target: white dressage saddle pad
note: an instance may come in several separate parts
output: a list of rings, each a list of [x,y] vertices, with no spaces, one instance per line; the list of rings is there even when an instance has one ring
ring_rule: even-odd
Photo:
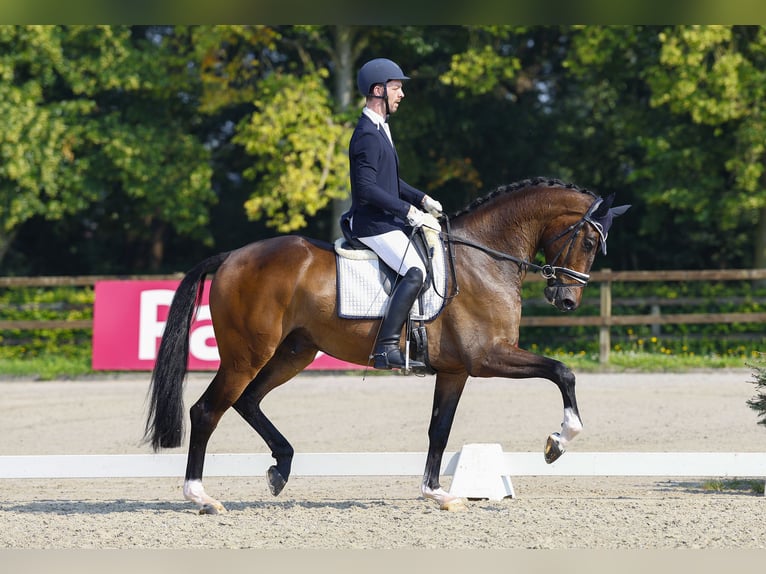
[[[339,317],[351,319],[374,319],[383,317],[389,299],[384,280],[385,274],[380,270],[383,264],[372,250],[360,249],[347,249],[343,247],[344,240],[340,238],[335,243],[337,270],[338,300]],[[433,275],[428,279],[427,288],[416,301],[411,310],[411,317],[416,320],[430,321],[436,318],[443,307],[447,284],[445,257],[445,250],[441,242],[438,222],[434,219],[428,224],[434,228],[424,226],[427,244],[432,253]]]

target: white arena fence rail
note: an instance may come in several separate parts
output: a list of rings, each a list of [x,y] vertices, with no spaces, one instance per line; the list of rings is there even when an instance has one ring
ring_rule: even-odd
[[[441,475],[453,476],[451,493],[468,497],[498,499],[514,495],[511,480],[513,476],[669,477],[766,478],[766,453],[752,452],[569,452],[552,464],[546,464],[541,453],[535,452],[504,453],[499,444],[470,444],[463,447],[461,451],[444,453]],[[121,454],[99,455],[66,454],[62,455],[20,455],[0,456],[0,479],[183,477],[186,463],[186,454]],[[297,453],[293,460],[291,476],[422,476],[426,458],[426,452],[340,452],[336,453]],[[262,476],[275,461],[270,454],[228,454],[208,453],[205,463],[205,476]]]

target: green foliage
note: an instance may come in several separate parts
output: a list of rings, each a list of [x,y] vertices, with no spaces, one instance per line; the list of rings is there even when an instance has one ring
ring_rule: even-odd
[[[753,340],[737,341],[739,331],[760,332],[760,326],[726,325],[690,325],[679,334],[656,338],[645,328],[613,328],[613,338],[618,341],[613,347],[608,367],[599,363],[597,331],[593,328],[521,328],[521,346],[534,352],[555,358],[580,371],[622,370],[678,372],[691,369],[722,368],[743,368],[748,362],[760,357],[761,366],[756,367],[761,389],[766,389],[766,368],[762,364],[763,355],[753,349],[766,347],[763,338],[758,345]],[[34,376],[44,378],[75,376],[91,373],[90,365],[92,346],[91,329],[0,330],[0,376]],[[0,320],[79,320],[93,318],[94,289],[81,287],[31,288],[9,288],[0,290]],[[766,296],[765,292],[745,287],[734,289],[723,284],[710,284],[700,288],[699,293],[710,295],[712,301],[738,296],[744,301],[729,303],[727,309],[740,310],[744,308],[762,309],[746,299]],[[685,296],[689,291],[689,284],[644,289],[634,284],[622,290],[615,284],[615,297],[648,295],[661,292],[664,297]],[[527,302],[532,298],[540,300],[543,282],[527,282],[524,286],[524,296]],[[560,313],[547,305],[525,307],[524,314]],[[578,313],[593,315],[598,303],[586,302]],[[766,409],[766,390],[759,397],[758,408]],[[689,311],[688,305],[684,305],[684,313]],[[635,314],[635,306],[628,311]]]
[[[85,167],[74,152],[79,130],[74,119],[93,110],[93,103],[82,97],[71,86],[72,96],[67,99],[56,97],[61,76],[66,76],[77,63],[66,57],[59,29],[47,26],[0,26],[0,122],[4,126],[0,144],[0,261],[9,246],[10,241],[24,222],[37,215],[57,219],[76,212],[94,198],[87,186],[82,187]]]
[[[45,380],[79,378],[93,374],[91,367],[90,347],[86,346],[81,352],[76,354],[72,353],[65,355],[52,352],[44,353],[34,357],[16,358],[6,358],[0,357],[0,378],[13,378],[17,377],[26,379]]]
[[[56,287],[58,288],[20,288],[0,290],[0,320],[77,320],[92,319],[93,315],[94,292],[92,288]],[[11,365],[37,358],[63,357],[68,361],[90,361],[91,351],[91,329],[42,329],[28,330],[12,329],[0,331],[0,360],[3,372],[12,374],[19,368]]]
[[[622,175],[608,177],[609,185],[620,192],[626,183],[638,208],[629,216],[637,222],[638,237],[628,230],[637,256],[649,257],[654,263],[643,268],[702,268],[712,266],[730,267],[733,260],[743,261],[739,266],[762,266],[766,237],[756,224],[765,218],[766,189],[762,176],[764,129],[763,109],[763,31],[761,27],[703,26],[589,26],[574,28],[566,65],[577,83],[573,86],[575,102],[592,112],[583,142],[587,155],[622,169]],[[610,148],[600,154],[591,143],[590,133],[607,133]],[[643,253],[644,246],[655,252]]]
[[[764,481],[753,479],[738,479],[713,479],[703,482],[702,486],[703,490],[715,492],[736,491],[745,491],[760,495],[764,495]]]
[[[661,133],[644,139],[654,171],[642,170],[642,177],[659,180],[661,186],[653,185],[647,197],[648,201],[686,214],[687,221],[695,221],[713,229],[719,229],[722,237],[737,240],[731,231],[744,227],[753,228],[766,215],[766,188],[763,176],[766,134],[766,114],[762,105],[766,75],[766,32],[760,27],[704,26],[675,26],[658,34],[662,45],[658,60],[647,69],[647,81],[652,90],[651,106],[666,107],[679,119]],[[755,236],[754,260],[757,267],[766,263],[766,237],[761,233]],[[691,122],[685,130],[679,126],[684,118]]]
[[[457,94],[464,97],[469,94],[480,95],[492,92],[499,86],[513,81],[521,66],[518,58],[501,56],[491,45],[482,44],[470,47],[465,53],[453,55],[450,65],[450,70],[442,75],[441,80],[446,84],[458,88]]]
[[[650,325],[612,326],[609,331],[612,344],[610,363],[614,366],[629,368],[650,358],[662,369],[672,369],[674,364],[686,368],[699,361],[717,366],[743,366],[766,347],[766,336],[760,323],[715,324],[663,324],[657,331]],[[661,314],[706,313],[761,313],[766,309],[766,288],[745,281],[735,282],[691,282],[617,283],[612,284],[613,315],[650,315],[657,305]],[[521,346],[545,355],[580,356],[598,362],[599,346],[598,327],[523,327],[520,334]],[[523,289],[524,316],[548,316],[561,313],[545,302],[542,293],[544,282],[525,282]],[[598,316],[600,302],[587,291],[584,299],[576,314],[586,316]]]
[[[598,352],[552,350],[543,352],[538,349],[529,349],[540,354],[561,361],[576,372],[686,372],[694,370],[723,369],[742,369],[746,360],[739,356],[712,354],[694,354],[676,355],[650,351],[612,350],[610,354],[610,359],[607,365],[600,363]]]
[[[316,73],[299,76],[275,74],[263,81],[260,95],[255,102],[256,110],[239,128],[234,141],[241,144],[254,159],[253,166],[245,170],[244,175],[252,180],[259,180],[258,190],[243,205],[249,217],[253,219],[268,218],[268,224],[281,232],[293,231],[306,226],[306,215],[314,215],[333,199],[345,198],[348,194],[347,158],[346,147],[350,126],[334,123],[329,95],[321,80],[328,72],[320,70]]]
[[[327,204],[348,194],[346,143],[359,101],[352,79],[362,60],[383,55],[401,62],[408,73],[407,100],[393,119],[403,178],[434,195],[452,212],[498,185],[537,175],[556,176],[635,205],[611,236],[607,264],[615,269],[766,267],[766,175],[764,168],[766,65],[766,31],[760,26],[246,26],[49,26],[0,26],[0,259],[5,273],[49,273],[50,267],[89,273],[141,272],[183,268],[213,248],[232,248],[265,235],[302,229],[327,232],[335,215]]]
[[[267,57],[261,57],[264,51],[276,51],[279,34],[272,26],[257,26],[228,25],[226,26],[198,26],[190,30],[194,59],[198,64],[203,89],[200,101],[200,112],[204,114],[215,114],[238,105],[251,103],[256,97],[259,78],[271,69]]]
[[[766,426],[766,354],[759,353],[755,362],[750,365],[753,369],[754,380],[752,382],[755,386],[756,393],[754,397],[747,401],[748,406],[758,414],[759,419],[758,424]]]
[[[207,208],[215,199],[210,186],[211,171],[206,150],[190,130],[194,110],[184,102],[193,101],[194,82],[188,82],[184,68],[168,53],[177,47],[168,42],[136,39],[130,26],[0,26],[0,119],[6,128],[0,146],[0,261],[21,225],[36,217],[54,221],[89,211],[93,227],[109,233],[117,223],[125,229],[128,239],[155,242],[154,228],[164,224],[182,234],[209,240],[207,229]],[[128,203],[132,209],[120,212]]]
[[[741,117],[748,112],[749,104],[745,99],[750,94],[739,84],[754,72],[742,68],[750,64],[732,44],[733,30],[728,26],[680,26],[674,29],[661,32],[659,38],[662,44],[658,66],[648,74],[653,89],[652,106],[668,104],[675,113],[690,114],[694,123],[717,124]]]

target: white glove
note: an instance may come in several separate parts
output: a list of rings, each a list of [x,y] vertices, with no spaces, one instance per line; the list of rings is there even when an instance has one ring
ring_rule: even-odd
[[[407,221],[410,226],[417,228],[423,225],[426,214],[422,211],[418,210],[415,206],[410,206],[409,210],[407,214]]]
[[[438,218],[442,214],[443,210],[441,203],[427,195],[425,195],[423,202],[423,206],[427,212],[433,216]]]

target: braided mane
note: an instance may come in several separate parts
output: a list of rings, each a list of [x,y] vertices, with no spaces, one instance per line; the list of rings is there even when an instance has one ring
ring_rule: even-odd
[[[482,197],[476,199],[462,210],[454,214],[453,218],[471,212],[500,195],[514,192],[531,187],[541,187],[560,188],[577,191],[597,197],[594,193],[589,190],[580,187],[572,183],[565,182],[554,178],[536,177],[500,186]]]

